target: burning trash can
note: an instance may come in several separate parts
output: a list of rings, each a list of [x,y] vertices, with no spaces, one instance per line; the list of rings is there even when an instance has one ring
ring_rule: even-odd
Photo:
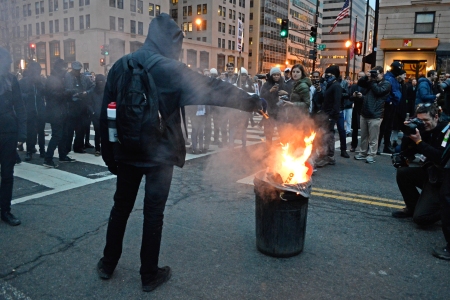
[[[278,169],[270,169],[257,173],[254,179],[255,205],[256,229],[256,245],[258,250],[264,254],[276,257],[289,257],[297,255],[303,251],[306,229],[307,214],[309,197],[312,189],[312,183],[311,176],[314,168],[306,161],[309,157],[311,153],[312,144],[315,134],[313,133],[311,137],[305,138],[306,146],[302,155],[291,160],[292,156],[287,156],[287,149],[283,149],[283,162],[278,165]]]

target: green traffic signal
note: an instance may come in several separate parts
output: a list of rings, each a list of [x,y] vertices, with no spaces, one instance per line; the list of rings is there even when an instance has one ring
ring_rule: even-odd
[[[289,25],[289,19],[282,19],[281,24],[280,37],[282,38],[286,38],[288,37]]]
[[[288,34],[286,30],[282,30],[281,32],[280,30],[280,36],[283,37],[287,37]]]
[[[309,41],[312,43],[315,41],[315,37],[310,37]]]

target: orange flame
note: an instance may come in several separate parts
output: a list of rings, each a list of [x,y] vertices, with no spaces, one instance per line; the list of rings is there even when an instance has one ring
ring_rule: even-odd
[[[310,178],[312,169],[310,170],[311,167],[307,161],[310,156],[312,152],[312,144],[316,134],[315,132],[312,132],[310,136],[303,139],[306,145],[301,154],[298,154],[298,148],[293,154],[289,154],[289,143],[282,146],[282,160],[278,164],[275,169],[281,176],[285,184],[294,184],[307,182]]]

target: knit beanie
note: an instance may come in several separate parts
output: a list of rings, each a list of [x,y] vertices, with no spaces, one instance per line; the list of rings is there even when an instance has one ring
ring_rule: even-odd
[[[241,74],[245,74],[248,75],[248,72],[245,68],[241,67]]]
[[[277,73],[281,75],[281,71],[279,67],[273,67],[272,69],[271,67],[270,74],[269,72],[270,76],[272,76],[272,75]]]
[[[210,69],[210,74],[214,75],[218,75],[218,73],[217,69],[213,68]]]
[[[332,65],[327,68],[326,67],[325,73],[329,73],[333,74],[337,79],[340,75],[340,71],[339,66],[335,65]]]
[[[399,62],[395,61],[391,64],[391,70],[390,70],[392,74],[396,77],[400,75],[401,75],[402,66]]]

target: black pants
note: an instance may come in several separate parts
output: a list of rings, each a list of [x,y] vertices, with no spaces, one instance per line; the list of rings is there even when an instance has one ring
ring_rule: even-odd
[[[443,169],[443,182],[440,191],[441,216],[443,234],[447,243],[447,250],[450,245],[450,169]]]
[[[84,122],[84,126],[83,124],[84,130],[84,145],[86,146],[90,144],[90,133],[91,117],[89,116],[85,116],[87,117],[83,118]]]
[[[72,149],[72,140],[73,142],[73,151],[82,151],[84,147],[84,136],[85,132],[84,121],[81,119],[86,116],[76,114],[69,116],[67,124],[67,137],[66,148],[69,153]],[[74,131],[75,133],[75,141],[74,138]]]
[[[358,131],[360,128],[360,117],[359,108],[354,107],[352,113],[352,135],[351,148],[356,149],[358,145]]]
[[[95,151],[101,151],[101,140],[100,135],[101,137],[100,128],[100,121],[97,119],[93,119],[92,122],[94,127],[95,135],[94,141],[95,143]]]
[[[1,172],[0,195],[0,208],[2,213],[10,212],[11,208],[12,192],[14,179],[13,175],[14,171],[14,167],[16,159],[17,135],[15,134],[0,134],[0,158]]]
[[[428,174],[425,168],[419,167],[404,167],[402,168],[398,168],[396,177],[397,183],[408,210],[414,212],[413,221],[419,225],[425,226],[430,225],[440,220],[439,187],[430,184],[428,178]],[[420,194],[417,188],[419,188],[423,191]]]
[[[45,152],[45,135],[44,131],[45,127],[45,122],[42,118],[35,115],[32,115],[27,118],[27,132],[26,149],[29,154],[35,147],[36,143],[38,143],[40,151]]]
[[[380,132],[378,142],[378,148],[381,144],[381,141],[384,140],[384,149],[386,149],[390,147],[391,146],[390,141],[395,113],[395,107],[393,104],[385,103],[384,108],[384,114],[382,122],[380,128]]]
[[[143,212],[144,216],[142,241],[140,254],[141,262],[140,274],[143,280],[152,279],[157,273],[160,247],[165,205],[167,200],[171,183],[173,171],[173,166],[167,165],[163,165],[145,168],[141,167],[137,167],[121,163],[118,167],[117,182],[117,188],[114,197],[114,205],[111,211],[108,226],[103,260],[107,269],[112,270],[116,267],[122,252],[123,239],[127,222],[134,205],[142,177],[146,176],[144,206]]]
[[[47,160],[52,160],[56,148],[58,146],[59,158],[65,158],[68,152],[67,149],[67,124],[66,119],[61,119],[50,122],[52,133],[51,138],[49,142],[45,158]]]

